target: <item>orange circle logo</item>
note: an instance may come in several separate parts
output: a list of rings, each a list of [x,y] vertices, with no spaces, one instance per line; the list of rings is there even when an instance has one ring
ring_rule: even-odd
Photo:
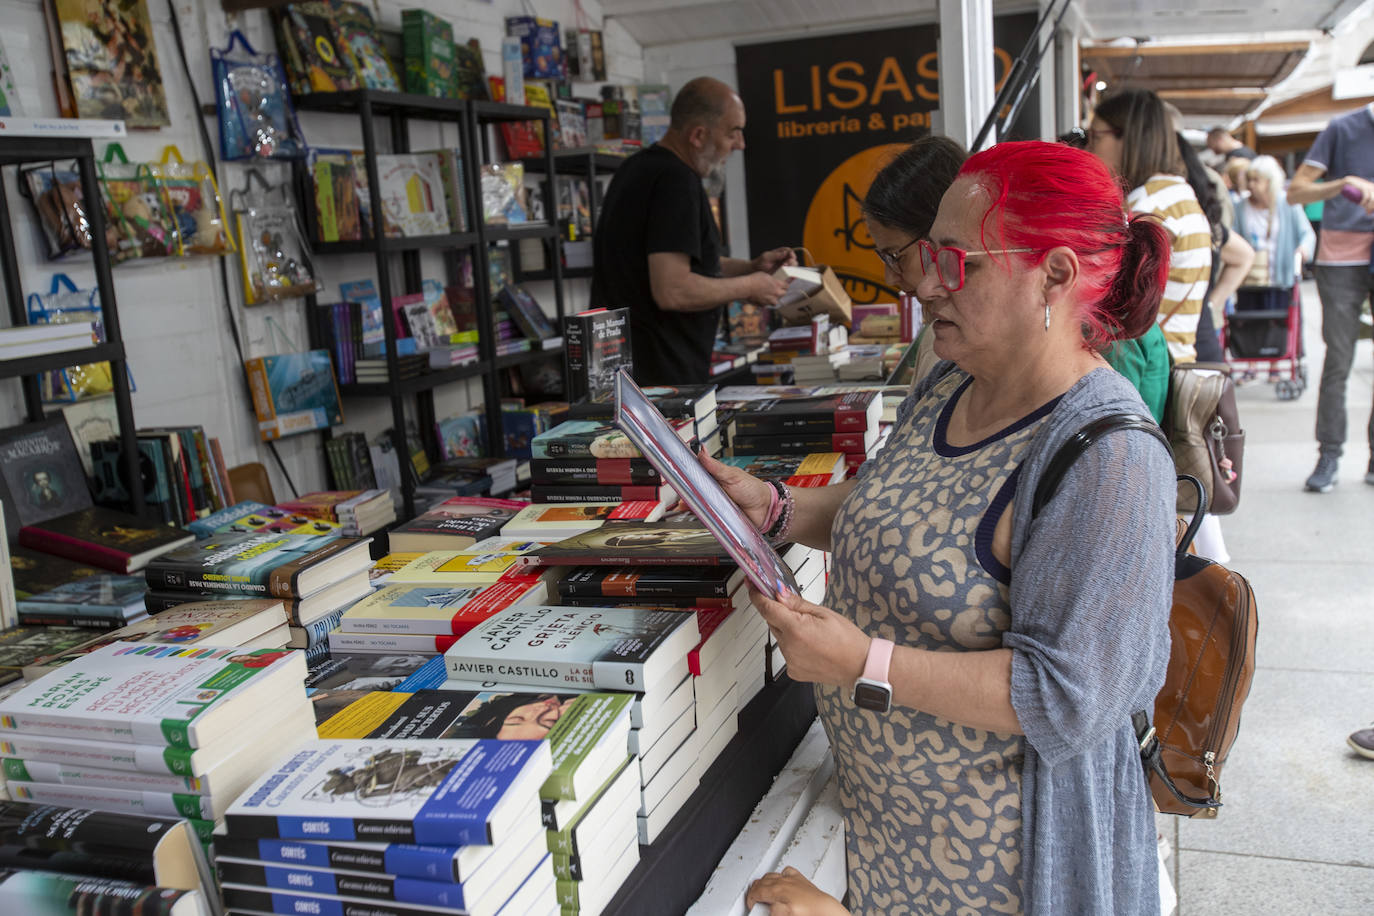
[[[874,251],[875,247],[864,223],[861,208],[862,202],[875,175],[898,153],[907,147],[906,142],[875,146],[849,157],[828,175],[814,195],[806,215],[802,242],[818,263],[831,266],[854,302],[860,304],[898,301],[898,291],[885,284],[883,266]]]

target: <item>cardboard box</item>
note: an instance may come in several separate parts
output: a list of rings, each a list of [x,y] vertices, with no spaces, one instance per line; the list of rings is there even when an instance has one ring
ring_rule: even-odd
[[[779,307],[778,312],[784,323],[791,325],[808,324],[815,315],[822,314],[828,315],[832,323],[842,324],[846,327],[851,326],[852,301],[834,272],[829,266],[816,265],[822,272],[822,288],[803,300]]]
[[[564,62],[561,32],[558,23],[551,20],[527,16],[506,17],[506,35],[519,38],[521,42],[525,77],[535,79],[550,79],[559,80],[564,78]]]

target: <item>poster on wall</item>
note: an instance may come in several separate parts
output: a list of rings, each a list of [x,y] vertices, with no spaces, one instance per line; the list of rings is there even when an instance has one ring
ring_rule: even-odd
[[[125,121],[130,128],[166,127],[170,124],[146,0],[47,0],[55,5],[72,93],[78,117]]]
[[[744,150],[751,252],[783,245],[805,246],[819,263],[831,265],[855,303],[896,302],[898,292],[885,284],[883,269],[863,223],[860,206],[873,176],[904,146],[929,132],[932,112],[939,108],[938,27],[932,24],[877,31],[738,46],[736,52],[739,91],[747,113]],[[1037,21],[1034,12],[994,18],[995,73],[999,86]],[[1031,136],[1039,121],[1038,96],[1032,91],[1011,136]]]

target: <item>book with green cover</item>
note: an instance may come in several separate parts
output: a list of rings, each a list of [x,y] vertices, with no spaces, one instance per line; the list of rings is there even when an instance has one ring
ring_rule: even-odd
[[[303,654],[286,650],[227,648],[184,648],[121,642],[101,647],[0,701],[0,737],[11,732],[189,749],[200,748],[261,711],[259,705],[278,701],[291,687],[302,693],[306,669]]]

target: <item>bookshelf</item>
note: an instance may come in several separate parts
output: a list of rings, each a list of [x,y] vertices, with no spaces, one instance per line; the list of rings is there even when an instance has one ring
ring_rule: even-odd
[[[553,156],[555,169],[558,175],[586,179],[589,191],[588,207],[591,226],[595,227],[603,189],[597,177],[613,174],[627,156],[603,152],[594,147],[555,150]],[[535,281],[551,279],[551,270],[522,270],[517,257],[514,266],[520,280]],[[561,268],[563,279],[590,279],[593,272],[591,266],[565,267]],[[554,223],[558,221],[554,210]],[[591,235],[584,240],[590,243]]]
[[[548,137],[551,114],[544,109],[371,90],[356,90],[336,93],[314,93],[294,98],[298,111],[356,117],[360,127],[373,224],[371,237],[360,240],[310,243],[327,276],[330,257],[371,255],[375,264],[376,286],[384,311],[385,354],[390,381],[339,385],[343,398],[373,398],[390,402],[394,446],[399,457],[411,454],[405,438],[407,403],[413,401],[420,439],[432,459],[438,455],[435,425],[434,391],[441,386],[481,378],[487,427],[486,453],[504,455],[500,405],[504,371],[551,355],[561,356],[562,348],[532,351],[497,358],[491,333],[494,291],[488,288],[490,244],[538,238],[555,262],[560,259],[556,226],[487,226],[481,218],[479,164],[492,161],[488,125],[511,120],[543,120]],[[378,152],[410,153],[409,123],[413,121],[446,122],[457,126],[469,232],[412,237],[387,237],[380,234],[382,208],[377,163]],[[391,305],[393,296],[421,292],[424,278],[421,256],[426,250],[443,256],[447,286],[458,282],[460,254],[472,254],[478,328],[487,330],[480,337],[478,363],[433,371],[411,378],[399,378],[396,330]],[[296,193],[309,239],[320,237],[313,202],[313,181],[305,162],[296,164]],[[317,296],[307,296],[312,347],[327,347],[323,313]],[[403,471],[402,488],[405,518],[415,515],[414,482]],[[556,201],[553,159],[547,154],[539,164]],[[562,277],[553,272],[557,325],[563,316]],[[387,149],[381,149],[384,131]]]
[[[45,413],[38,376],[46,372],[86,363],[106,361],[110,363],[119,435],[122,471],[127,481],[140,482],[141,476],[126,357],[121,332],[106,238],[103,206],[86,206],[92,240],[91,254],[101,301],[105,343],[55,354],[0,361],[0,379],[18,379],[21,384],[25,411],[29,422],[41,420]],[[93,142],[89,138],[6,136],[0,139],[0,168],[50,160],[75,161],[80,176],[83,201],[97,202],[101,199],[97,183]],[[15,242],[13,218],[4,181],[0,179],[0,265],[9,312],[10,327],[27,325],[25,302]],[[135,514],[142,515],[146,509],[143,487],[135,485],[128,487]]]

